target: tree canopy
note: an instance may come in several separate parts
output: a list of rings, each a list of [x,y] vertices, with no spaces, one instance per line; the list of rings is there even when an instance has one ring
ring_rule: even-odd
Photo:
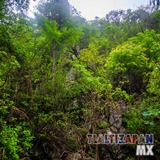
[[[41,1],[37,7],[39,12],[35,13],[35,18],[28,18],[25,14],[29,6],[30,0],[14,0],[8,1],[2,0],[0,3],[0,159],[5,160],[20,160],[24,159],[32,160],[53,159],[72,160],[87,159],[94,160],[109,159],[114,160],[121,159],[130,160],[143,158],[135,155],[136,149],[136,145],[92,145],[87,143],[87,134],[105,134],[109,133],[138,134],[154,134],[154,157],[147,156],[142,159],[150,160],[150,158],[158,160],[160,153],[159,147],[160,139],[159,133],[160,127],[160,32],[160,10],[157,9],[151,10],[146,7],[141,7],[136,10],[117,10],[109,12],[103,19],[96,18],[94,21],[88,21],[81,17],[75,8],[71,6],[67,0],[53,0]],[[159,6],[159,0],[151,1],[151,5]]]

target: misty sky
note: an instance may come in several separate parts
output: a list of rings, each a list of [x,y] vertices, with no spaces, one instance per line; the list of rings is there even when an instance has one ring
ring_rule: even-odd
[[[122,10],[131,9],[135,9],[140,6],[143,5],[147,5],[149,2],[149,0],[68,0],[71,5],[75,7],[78,11],[80,11],[82,17],[86,18],[88,20],[93,20],[97,15],[100,19],[101,18],[105,17],[106,14],[110,12],[108,11],[115,10],[124,9]],[[29,1],[31,2],[30,12],[29,14],[31,15],[33,11],[33,9],[36,4],[38,0],[35,3],[33,0]]]
[[[130,8],[131,9],[135,9],[141,5],[147,5],[149,2],[149,0],[69,0],[70,4],[74,6],[78,11],[80,11],[82,16],[89,20],[94,19],[96,15],[97,16],[100,18],[105,17],[105,16],[109,11],[114,10],[124,9],[125,10]]]

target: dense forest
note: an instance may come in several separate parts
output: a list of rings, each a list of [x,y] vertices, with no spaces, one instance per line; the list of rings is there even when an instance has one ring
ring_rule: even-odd
[[[80,13],[66,0],[42,0],[37,6],[37,11],[34,18],[27,17],[27,13],[30,4],[30,0],[1,0],[0,3],[0,159],[5,160],[119,160],[159,160],[160,156],[160,13],[158,0],[152,1],[149,6],[142,6],[133,11],[131,9],[125,10],[114,10],[110,12],[102,19],[97,17],[92,21],[88,21],[80,15]],[[105,144],[87,144],[87,134],[103,134],[108,132],[115,134],[120,133],[127,134],[154,134],[154,141],[153,156],[136,156],[136,145],[130,144],[125,145]]]

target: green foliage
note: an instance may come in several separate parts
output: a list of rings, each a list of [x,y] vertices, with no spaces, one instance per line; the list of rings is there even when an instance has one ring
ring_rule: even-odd
[[[157,96],[158,97],[160,97],[160,85],[159,87],[160,81],[159,79],[160,75],[160,65],[158,60],[158,63],[154,64],[154,69],[151,74],[150,83],[148,85],[148,92]]]
[[[31,142],[33,140],[33,136],[31,136],[31,134],[30,130],[24,129],[26,130],[22,131],[23,130],[21,126],[16,126],[15,128],[8,126],[4,125],[3,128],[3,129],[0,135],[1,139],[0,137],[1,144],[0,145],[0,150],[2,154],[1,157],[3,159],[20,159],[19,154],[24,154],[27,150],[31,148],[32,145]],[[21,132],[23,133],[20,133]]]
[[[135,11],[113,11],[108,14],[105,19],[99,19],[97,18],[93,21],[87,22],[70,6],[67,0],[61,1],[51,0],[38,5],[39,12],[34,19],[27,19],[16,13],[21,13],[28,8],[29,1],[11,1],[13,4],[8,1],[1,1],[0,4],[0,37],[0,159],[8,160],[29,158],[30,159],[52,159],[56,157],[69,158],[69,155],[84,156],[86,159],[98,157],[96,147],[86,144],[86,133],[96,133],[107,132],[108,129],[118,132],[114,125],[115,121],[114,117],[115,111],[121,117],[123,111],[122,120],[127,133],[152,133],[157,137],[155,147],[157,147],[160,140],[158,136],[160,113],[160,105],[159,101],[160,95],[160,90],[159,86],[160,82],[159,65],[160,39],[158,23],[159,11],[151,13],[142,8]],[[112,155],[118,150],[111,146],[111,152],[102,148],[99,152],[102,156],[102,160]],[[127,148],[128,158],[132,158],[133,154],[131,153],[134,147]],[[10,7],[19,9],[15,13],[11,12]],[[105,150],[105,154],[101,154]]]
[[[14,159],[17,160],[19,159],[21,154],[23,153],[23,154],[29,149],[32,147],[31,141],[33,140],[33,136],[31,134],[30,130],[26,129],[24,131],[22,127],[21,126],[21,125],[14,127],[4,125],[3,128],[2,132],[0,134],[0,151],[2,154],[1,153],[0,157],[5,160],[9,159],[10,160]]]
[[[94,90],[101,91],[99,90],[104,90],[104,89],[106,85],[105,83],[106,81],[104,74],[105,74],[104,62],[104,56],[98,55],[97,49],[96,49],[94,44],[90,44],[88,49],[83,49],[80,53],[79,57],[72,62],[71,63],[73,67],[74,73],[75,71],[74,79],[75,83],[73,87],[71,88],[74,90],[79,94],[82,92],[86,92]],[[78,83],[75,82],[77,81]]]
[[[17,153],[18,148],[17,145],[19,141],[18,136],[18,134],[17,134],[20,130],[20,128],[19,127],[13,128],[8,127],[4,126],[0,136],[1,137],[0,139],[1,143],[0,148],[1,153],[2,153],[4,154],[0,157],[3,159],[17,159],[15,160],[19,159],[19,155]]]
[[[151,74],[150,82],[149,82],[148,86],[148,90],[147,90],[149,93],[150,97],[148,97],[143,101],[142,105],[145,105],[147,107],[146,111],[143,112],[143,115],[146,121],[144,122],[147,124],[153,126],[151,127],[155,127],[159,128],[160,109],[160,105],[159,98],[160,97],[159,90],[159,61],[156,65],[155,63],[154,69]]]
[[[79,143],[78,145],[77,141],[75,137],[68,137],[67,139],[69,147],[73,150],[78,151],[80,148]]]
[[[114,86],[119,87],[125,90],[129,93],[133,93],[135,92],[139,93],[143,91],[146,87],[147,82],[148,84],[148,80],[147,74],[149,73],[150,69],[150,61],[155,62],[157,61],[157,59],[159,52],[159,43],[157,43],[159,35],[155,34],[155,32],[146,30],[146,32],[144,33],[139,33],[138,36],[132,38],[127,42],[119,46],[114,50],[111,52],[106,64],[108,77],[114,85]]]
[[[22,154],[23,154],[32,147],[32,143],[31,143],[34,137],[32,135],[31,130],[26,128],[27,124],[27,122],[22,122],[18,123],[17,118],[18,120],[18,117],[10,116],[18,109],[14,107],[14,102],[9,100],[10,95],[4,94],[3,97],[3,99],[0,99],[0,105],[1,103],[0,112],[1,117],[0,120],[0,127],[2,131],[1,130],[0,137],[0,158],[6,160],[6,159],[13,160],[11,159],[16,159],[18,160]],[[8,124],[10,121],[10,125]],[[8,119],[7,121],[5,120]]]
[[[150,58],[148,59],[152,62],[157,62],[159,55],[160,48],[160,44],[158,43],[160,40],[160,36],[159,34],[155,34],[157,33],[153,30],[149,31],[150,30],[146,30],[144,33],[140,33],[135,37],[131,38],[132,42],[135,44],[140,45],[144,48],[144,52],[147,58]]]
[[[102,121],[101,123],[100,121],[99,128],[104,129],[108,127],[108,123],[106,121]]]
[[[144,81],[146,75],[145,74],[149,68],[148,61],[148,59],[143,52],[144,52],[144,50],[141,46],[135,45],[129,42],[125,44],[122,44],[124,45],[118,47],[110,53],[110,57],[107,59],[107,63],[106,64],[108,77],[109,77],[114,86],[119,87],[125,90],[129,93],[138,92],[139,88],[143,88],[142,83],[143,85],[143,79]]]
[[[142,114],[143,108],[138,106],[133,106],[132,105],[132,109],[127,112],[129,113],[125,113],[124,116],[123,120],[126,125],[126,126],[128,133],[134,133],[132,134],[136,133],[138,134],[142,133],[144,125],[144,119],[142,118]],[[132,117],[132,119],[129,118]],[[138,110],[137,108],[138,107]]]
[[[48,42],[55,43],[53,42],[58,43],[59,39],[61,35],[60,31],[58,31],[58,25],[55,21],[49,20],[43,17],[39,16],[37,16],[38,25],[41,25],[41,32],[48,40]]]

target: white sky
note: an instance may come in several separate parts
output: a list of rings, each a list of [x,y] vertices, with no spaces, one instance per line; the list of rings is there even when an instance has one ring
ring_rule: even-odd
[[[143,5],[147,5],[149,2],[149,0],[68,0],[70,4],[74,6],[78,11],[80,11],[82,16],[89,20],[93,20],[97,15],[100,18],[105,17],[106,14],[110,12],[109,11],[113,10],[117,10],[121,9],[125,10],[130,9],[135,9],[140,6]]]
[[[125,10],[130,9],[138,9],[136,8],[142,5],[147,5],[149,2],[149,0],[68,0],[70,4],[76,8],[81,14],[81,16],[87,19],[88,20],[93,20],[97,15],[99,18],[103,18],[108,13],[112,10],[117,10],[121,9]],[[40,0],[36,0],[36,2],[35,2],[32,0],[31,1],[30,0],[31,4],[30,10],[32,10],[33,6],[36,5],[37,1],[39,1]],[[28,14],[32,16],[32,14],[30,13]],[[29,11],[32,12],[34,11]]]

